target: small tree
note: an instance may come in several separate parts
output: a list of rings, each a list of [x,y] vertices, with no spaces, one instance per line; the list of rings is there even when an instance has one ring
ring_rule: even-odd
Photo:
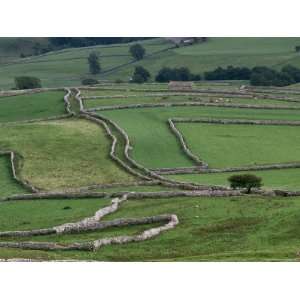
[[[146,52],[146,49],[145,51],[144,47],[139,44],[135,44],[130,47],[129,51],[133,58],[137,60],[141,60],[144,56]]]
[[[20,77],[15,77],[15,84],[17,89],[28,89],[41,88],[41,82],[39,78],[27,76],[18,76]]]
[[[295,46],[295,50],[296,52],[300,52],[300,46]]]
[[[139,83],[143,83],[147,81],[150,77],[150,73],[146,69],[141,66],[136,66],[132,78],[132,82]]]
[[[100,66],[98,54],[95,52],[93,52],[89,54],[88,61],[90,73],[96,75],[94,74],[99,74],[101,70],[101,66]]]
[[[251,193],[251,189],[254,188],[260,188],[262,185],[262,178],[252,174],[243,174],[239,175],[233,175],[228,178],[228,180],[230,183],[231,188],[235,189],[238,188],[245,188],[247,189],[246,193]]]

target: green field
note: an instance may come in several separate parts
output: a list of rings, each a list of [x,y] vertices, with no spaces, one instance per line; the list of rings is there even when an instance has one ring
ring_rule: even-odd
[[[299,190],[300,174],[300,169],[296,168],[297,169],[290,169],[268,170],[256,171],[234,172],[220,173],[198,174],[192,174],[170,175],[166,177],[180,181],[187,182],[191,182],[210,185],[214,185],[229,186],[228,179],[231,175],[243,174],[247,173],[254,174],[262,178],[263,186],[264,189],[272,189],[295,190]]]
[[[135,65],[141,65],[150,70],[152,81],[159,69],[165,66],[172,67],[189,67],[192,72],[201,73],[211,70],[219,66],[225,67],[229,65],[254,67],[256,65],[263,65],[278,68],[286,64],[291,64],[296,66],[300,66],[300,59],[298,54],[294,51],[295,46],[299,44],[300,38],[223,38],[216,37],[208,39],[208,42],[169,50],[164,52],[158,52],[164,49],[172,47],[172,44],[161,38],[143,41],[139,42],[146,48],[146,53],[151,55],[138,62],[123,66],[121,65],[131,62],[132,59],[128,52],[130,44],[126,44],[67,49],[60,51],[51,52],[42,56],[34,56],[28,59],[20,59],[15,62],[1,67],[0,76],[0,87],[5,88],[9,88],[13,86],[13,77],[25,74],[39,77],[42,81],[43,85],[48,87],[72,85],[78,85],[83,77],[89,76],[88,71],[87,60],[88,54],[92,51],[97,51],[100,55],[100,60],[103,73],[96,77],[104,80],[111,79],[119,79],[127,81],[131,78]],[[106,71],[118,66],[116,70],[107,73]]]
[[[300,44],[300,38],[209,38],[208,42],[186,47],[167,49],[173,45],[160,37],[142,41],[148,56],[134,63],[128,51],[131,44],[123,44],[65,49],[19,60],[19,47],[25,41],[12,38],[0,41],[0,89],[13,88],[15,75],[39,76],[44,87],[71,87],[70,105],[73,115],[67,118],[63,98],[66,91],[44,91],[32,94],[0,97],[0,151],[14,151],[16,155],[16,170],[19,177],[44,191],[107,192],[106,198],[97,199],[73,195],[69,198],[12,201],[5,197],[30,192],[13,179],[9,155],[0,155],[0,231],[8,231],[38,229],[79,221],[86,217],[94,215],[97,210],[111,204],[111,198],[123,193],[173,191],[181,191],[196,188],[191,185],[172,186],[166,179],[204,185],[228,186],[228,176],[249,173],[262,177],[264,191],[281,189],[289,191],[300,191],[300,168],[258,171],[168,175],[162,179],[135,165],[125,155],[126,138],[110,123],[105,122],[117,140],[115,152],[117,157],[140,174],[151,176],[156,182],[147,183],[145,177],[134,176],[110,158],[112,139],[102,126],[82,118],[79,103],[75,98],[76,86],[80,89],[85,109],[109,106],[190,102],[225,104],[261,105],[257,109],[214,106],[173,106],[98,110],[95,114],[112,120],[128,134],[130,140],[129,155],[141,165],[149,169],[191,167],[197,165],[182,149],[178,137],[171,131],[168,120],[172,119],[193,154],[198,156],[212,168],[222,168],[300,162],[300,126],[270,125],[247,125],[176,122],[176,118],[193,118],[300,121],[300,95],[296,94],[297,85],[286,88],[274,88],[268,87],[241,89],[241,85],[249,85],[247,81],[196,82],[193,93],[177,93],[169,89],[168,84],[127,84],[136,65],[145,66],[151,73],[151,82],[160,67],[189,67],[192,72],[202,74],[219,66],[249,66],[264,65],[278,69],[287,64],[300,67],[300,59],[294,48]],[[144,198],[129,199],[121,204],[119,210],[104,217],[103,221],[125,218],[137,218],[176,213],[180,223],[174,228],[144,242],[104,246],[96,251],[48,251],[0,248],[0,258],[29,258],[43,260],[152,261],[298,261],[300,246],[300,197],[263,196],[258,194],[245,195],[241,192],[240,196],[222,197],[210,196],[160,198],[151,194]],[[62,245],[124,235],[134,235],[166,223],[134,225],[79,233],[10,238],[0,237],[0,241],[56,242]],[[82,78],[91,77],[88,71],[87,56],[93,51],[98,52],[103,73],[93,77],[104,80],[95,88],[79,88]],[[290,108],[263,109],[262,105],[285,106]],[[10,58],[5,56],[13,44],[17,45]],[[38,120],[57,116],[64,117],[57,120]],[[290,98],[299,102],[281,101]],[[32,50],[29,43],[24,49]],[[121,83],[112,83],[119,78]],[[281,97],[277,101],[271,97]]]
[[[299,224],[300,203],[299,198],[263,198],[257,197],[227,198],[185,198],[142,200],[131,200],[122,206],[120,211],[105,218],[106,220],[124,217],[138,217],[169,213],[177,213],[181,223],[173,230],[166,232],[152,240],[124,245],[117,245],[107,246],[95,252],[73,251],[35,251],[11,249],[0,249],[0,256],[4,258],[13,257],[21,257],[41,259],[77,259],[111,261],[267,261],[293,261],[298,260],[297,253],[300,247]],[[16,228],[34,228],[37,224],[46,226],[72,220],[90,214],[94,209],[102,206],[105,200],[54,200],[48,201],[44,200],[22,203],[7,203],[1,205],[6,206],[1,213],[1,228],[14,230]],[[30,240],[70,242],[70,241],[87,240],[107,236],[122,234],[131,234],[143,230],[146,226],[132,226],[128,228],[117,228],[79,235],[79,234],[30,238]],[[71,210],[62,210],[66,206],[71,206]]]
[[[182,153],[180,146],[176,138],[171,132],[167,123],[168,118],[179,117],[192,117],[196,118],[203,117],[223,118],[244,119],[260,119],[283,120],[299,120],[300,116],[299,112],[295,110],[258,110],[250,109],[202,107],[172,107],[168,108],[155,108],[133,109],[126,109],[120,110],[99,112],[100,114],[110,118],[116,122],[125,129],[132,141],[133,148],[132,152],[132,156],[139,162],[150,168],[177,167],[192,166],[193,162]],[[136,126],[136,124],[143,124],[143,126]]]
[[[62,91],[52,91],[50,92],[43,92],[39,93],[22,95],[5,97],[0,97],[0,123],[5,122],[12,122],[28,120],[44,118],[52,117],[61,115],[65,114],[63,98],[66,92]]]
[[[244,125],[228,124],[224,125],[218,124],[190,123],[177,123],[176,126],[183,135],[187,144],[193,153],[202,159],[212,168],[220,168],[244,166],[252,166],[264,164],[296,162],[300,162],[300,139],[298,126],[258,125]]]
[[[21,173],[22,177],[38,187],[48,190],[55,189],[64,189],[96,184],[120,182],[132,182],[134,179],[117,166],[109,157],[110,143],[102,128],[90,122],[79,120],[61,120],[21,125],[16,124],[12,125],[0,126],[0,149],[5,150],[11,150],[15,151],[23,156],[23,161],[21,169]]]
[[[14,194],[21,193],[25,192],[25,189],[20,186],[12,177],[12,172],[11,168],[10,159],[8,155],[0,155],[0,198],[8,196]]]

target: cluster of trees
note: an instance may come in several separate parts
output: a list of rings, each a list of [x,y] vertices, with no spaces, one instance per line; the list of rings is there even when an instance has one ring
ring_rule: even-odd
[[[282,67],[281,71],[277,71],[269,68],[267,67],[254,67],[252,70],[250,81],[251,84],[257,86],[286,86],[295,83],[300,82],[300,69],[290,65],[289,65]]]
[[[214,70],[209,72],[205,72],[204,78],[207,80],[250,80],[250,83],[255,86],[284,86],[299,82],[300,82],[300,69],[290,65],[288,65],[283,67],[280,71],[277,71],[268,67],[262,66],[258,66],[251,69],[246,67],[237,67],[229,66],[226,68],[219,67]]]
[[[173,68],[163,67],[158,73],[155,78],[156,81],[159,82],[179,81],[197,81],[201,80],[201,76],[199,74],[195,74],[191,73],[189,69],[185,67],[177,68]]]
[[[246,67],[237,67],[229,66],[226,68],[219,67],[212,71],[206,72],[205,71],[204,78],[207,80],[249,80],[251,76],[251,69],[250,69]]]

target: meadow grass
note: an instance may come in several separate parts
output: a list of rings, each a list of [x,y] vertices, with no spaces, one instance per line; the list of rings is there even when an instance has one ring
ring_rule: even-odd
[[[188,67],[193,72],[202,74],[206,71],[210,71],[218,67],[227,67],[228,65],[253,67],[262,65],[272,67],[278,69],[285,65],[290,64],[300,67],[300,59],[295,50],[295,46],[299,44],[300,38],[248,38],[244,37],[232,38],[225,38],[215,37],[209,39],[207,43],[202,43],[191,46],[177,48],[146,59],[137,63],[149,70],[153,78],[161,68],[165,66],[172,67]],[[127,77],[131,72],[131,66],[125,67],[111,74],[107,74],[106,78],[110,79]]]
[[[13,194],[22,193],[26,192],[26,190],[18,183],[13,179],[11,167],[10,160],[9,156],[5,155],[1,155],[3,156],[0,156],[0,198],[8,196]]]
[[[178,141],[174,135],[170,130],[167,122],[168,118],[182,117],[193,118],[205,117],[216,118],[245,119],[259,119],[282,120],[299,120],[300,116],[299,112],[295,110],[280,110],[246,109],[214,107],[170,107],[166,108],[122,109],[124,110],[104,111],[98,113],[113,120],[127,132],[132,142],[133,149],[131,152],[133,157],[139,162],[150,168],[177,167],[192,166],[193,162],[183,154]]]
[[[0,249],[0,257],[20,257],[48,259],[68,259],[114,261],[225,261],[272,261],[276,260],[285,261],[293,261],[298,260],[297,252],[300,246],[299,224],[300,208],[299,197],[293,198],[263,198],[259,196],[250,196],[246,197],[213,198],[185,198],[130,200],[123,204],[118,212],[104,218],[110,220],[118,218],[139,217],[170,213],[176,213],[180,222],[176,229],[163,233],[154,239],[138,243],[106,246],[95,252],[73,251],[34,251],[11,249]],[[57,241],[62,242],[85,241],[120,234],[134,234],[150,227],[146,226],[131,226],[122,229],[115,228],[86,234],[39,237],[22,240]],[[60,214],[64,205],[60,201],[53,205],[52,214]],[[85,207],[90,201],[76,201]],[[23,210],[18,208],[17,213],[22,214]]]
[[[226,98],[219,96],[197,95],[188,95],[190,96],[178,95],[174,96],[168,95],[163,96],[147,97],[147,94],[136,97],[131,97],[129,96],[125,98],[120,97],[118,98],[109,98],[93,99],[83,100],[85,109],[87,109],[104,106],[124,105],[152,103],[168,103],[191,102],[202,102],[206,103],[210,102],[215,103],[240,104],[261,105],[283,106],[287,106],[300,107],[300,103],[284,102],[277,100],[246,98]]]
[[[93,76],[89,73],[87,60],[88,56],[91,52],[97,52],[100,57],[100,63],[103,71],[108,70],[112,68],[129,62],[133,60],[129,53],[129,48],[131,44],[123,44],[119,45],[99,46],[66,49],[62,51],[54,51],[42,56],[34,56],[28,59],[21,59],[13,63],[1,66],[0,75],[0,88],[9,88],[14,86],[14,77],[24,74],[31,76],[35,76],[40,78],[44,87],[58,87],[79,85],[83,77],[92,77],[97,78],[100,76]],[[148,42],[140,42],[146,47],[146,53],[150,54],[168,47],[170,46],[162,40],[153,45]],[[124,79],[129,80],[130,74],[128,74]],[[131,68],[133,71],[134,67]]]
[[[255,165],[277,163],[300,162],[300,143],[299,126],[259,125],[215,124],[193,123],[177,123],[176,126],[183,135],[188,146],[194,154],[198,156],[207,163],[212,168],[219,168],[243,166],[251,166]]]
[[[111,142],[106,135],[103,128],[88,121],[76,119],[67,119],[65,120],[53,121],[25,124],[13,124],[4,126],[0,126],[0,149],[5,150],[13,150],[23,156],[23,164],[20,168],[21,176],[35,185],[43,189],[49,190],[54,189],[64,189],[95,184],[122,182],[128,183],[135,179],[120,168],[110,159],[109,154]]]
[[[296,190],[300,190],[300,169],[297,168],[293,169],[266,170],[256,171],[235,172],[225,173],[221,173],[199,174],[188,174],[168,175],[167,177],[174,180],[186,182],[190,182],[208,185],[214,185],[229,186],[228,178],[233,175],[242,174],[254,174],[262,178],[263,189],[273,189]]]
[[[109,199],[45,199],[41,200],[12,201],[0,202],[0,231],[21,230],[26,230],[44,228],[55,226],[65,223],[78,221],[86,217],[92,216],[99,209],[110,204]]]
[[[0,123],[5,122],[11,122],[22,121],[32,119],[46,118],[65,114],[63,98],[66,92],[62,91],[51,91],[49,92],[43,92],[32,94],[28,94],[15,96],[3,97],[0,98]]]

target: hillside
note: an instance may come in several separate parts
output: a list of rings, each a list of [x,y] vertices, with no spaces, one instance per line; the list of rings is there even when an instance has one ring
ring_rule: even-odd
[[[263,65],[275,68],[279,68],[286,64],[290,64],[300,67],[300,55],[294,51],[295,46],[300,44],[300,38],[210,38],[208,42],[184,47],[170,49],[174,45],[161,38],[141,41],[146,49],[147,55],[142,61],[134,62],[128,52],[130,44],[120,44],[67,49],[48,53],[43,55],[22,59],[6,64],[2,63],[0,70],[0,88],[5,89],[14,87],[14,76],[29,75],[40,77],[44,87],[76,85],[80,84],[81,79],[88,76],[87,57],[92,50],[98,52],[103,72],[96,78],[104,80],[113,80],[120,79],[128,82],[135,65],[142,65],[149,70],[152,76],[152,80],[159,69],[164,66],[173,67],[180,67],[185,66],[190,68],[192,72],[202,73],[220,66],[226,67],[228,65],[252,67],[256,65]],[[7,45],[15,40],[1,39],[0,43]],[[0,49],[4,49],[0,44]],[[17,50],[14,55],[18,55]]]

